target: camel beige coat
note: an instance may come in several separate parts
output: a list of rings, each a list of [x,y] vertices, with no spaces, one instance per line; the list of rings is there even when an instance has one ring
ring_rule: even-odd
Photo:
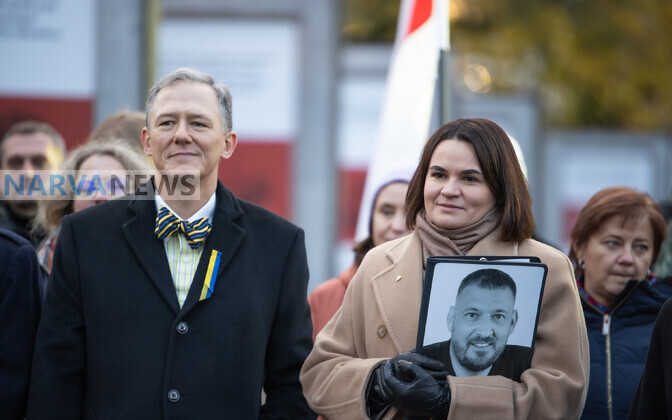
[[[381,245],[368,253],[347,290],[342,307],[317,337],[314,347],[302,368],[300,379],[308,402],[314,410],[328,419],[365,419],[364,390],[372,368],[382,360],[415,347],[422,290],[422,256],[420,239],[413,233],[407,237]],[[518,243],[504,243],[498,240],[501,232],[497,229],[477,243],[469,255],[505,255],[538,256],[548,268],[531,367],[522,374],[520,384],[502,376],[478,377],[448,377],[452,398],[448,419],[544,419],[574,419],[579,417],[585,401],[589,375],[589,351],[585,324],[571,264],[563,253],[538,241],[528,240]],[[404,417],[392,408],[385,419]]]

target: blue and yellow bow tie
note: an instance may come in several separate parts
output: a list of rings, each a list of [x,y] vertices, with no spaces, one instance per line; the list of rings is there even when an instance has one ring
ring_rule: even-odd
[[[198,249],[204,243],[212,228],[211,224],[208,217],[198,219],[190,223],[181,220],[176,216],[165,206],[161,206],[156,218],[156,222],[155,233],[161,241],[176,232],[182,232],[187,239],[187,241],[192,249]]]

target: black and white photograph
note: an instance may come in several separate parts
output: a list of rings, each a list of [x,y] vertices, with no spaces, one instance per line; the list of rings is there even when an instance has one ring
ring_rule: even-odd
[[[545,265],[524,258],[493,261],[493,259],[471,260],[435,258],[429,257],[427,265],[418,335],[418,346],[421,353],[444,363],[451,376],[474,376],[501,375],[519,382],[521,373],[530,366],[540,303],[547,269]]]

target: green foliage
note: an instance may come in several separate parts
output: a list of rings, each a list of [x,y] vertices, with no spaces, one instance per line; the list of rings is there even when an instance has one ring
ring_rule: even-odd
[[[672,6],[672,2],[656,0],[499,0],[450,0],[458,5],[459,15],[454,13],[450,28],[452,48],[455,56],[456,72],[466,63],[476,63],[486,66],[492,78],[492,93],[536,92],[540,96],[546,125],[558,127],[602,127],[647,130],[672,130]],[[350,42],[375,41],[393,42],[399,1],[347,0],[343,36]],[[362,30],[346,30],[351,25]]]
[[[343,25],[341,33],[344,40],[350,42],[393,42],[395,37],[397,21],[400,4],[400,0],[345,0]]]

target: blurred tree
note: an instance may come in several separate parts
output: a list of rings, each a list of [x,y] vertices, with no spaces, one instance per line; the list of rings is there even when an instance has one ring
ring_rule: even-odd
[[[344,11],[343,26],[341,32],[342,38],[348,42],[394,42],[397,21],[400,4],[400,0],[346,0],[344,3]]]
[[[672,2],[653,0],[594,0],[589,2],[576,0],[526,0],[504,1],[480,0],[451,0],[451,40],[455,61],[455,74],[462,75],[476,65],[481,72],[485,69],[490,77],[487,90],[478,85],[477,92],[509,93],[536,92],[541,100],[546,124],[557,127],[604,127],[649,130],[672,130]],[[393,42],[399,1],[369,0],[346,0],[344,38],[346,42]]]

